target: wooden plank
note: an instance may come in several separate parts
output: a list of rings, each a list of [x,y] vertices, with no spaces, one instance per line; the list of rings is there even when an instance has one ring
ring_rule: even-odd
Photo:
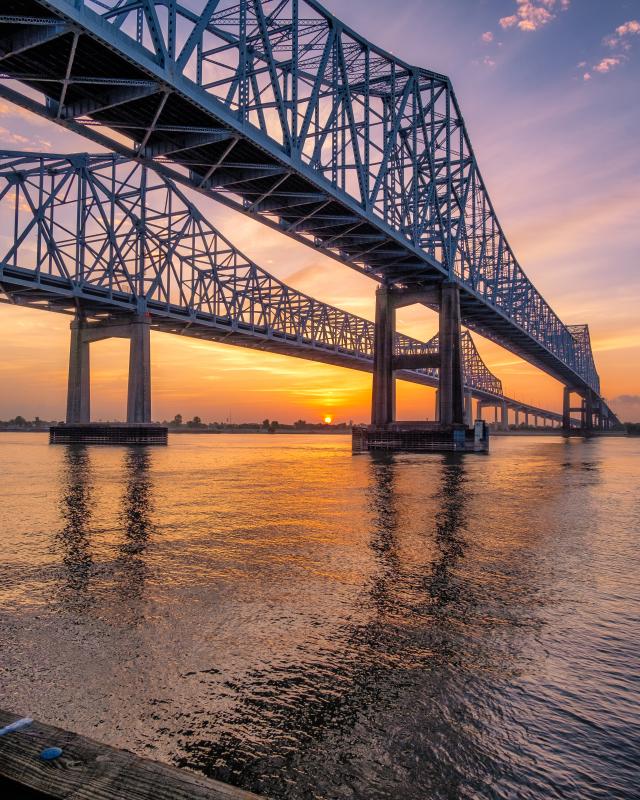
[[[116,749],[62,729],[34,721],[29,727],[0,736],[0,793],[4,797],[21,797],[15,793],[15,785],[25,789],[25,796],[61,800],[72,796],[76,800],[260,800],[257,795],[199,775],[137,756],[127,751]],[[40,753],[47,747],[62,747],[63,755],[52,761],[41,760]],[[15,721],[18,715],[0,710],[0,727]]]

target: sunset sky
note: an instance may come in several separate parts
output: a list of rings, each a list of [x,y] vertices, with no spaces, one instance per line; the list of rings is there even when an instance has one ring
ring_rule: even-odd
[[[420,0],[397,2],[377,0],[327,1],[325,5],[363,35],[407,61],[445,73],[452,79],[485,181],[503,225],[522,266],[565,323],[588,323],[604,394],[623,420],[640,420],[640,148],[640,0]],[[152,334],[153,418],[200,415],[205,421],[231,418],[235,422],[265,418],[319,421],[329,412],[337,420],[365,421],[369,415],[371,378],[365,374],[306,361],[161,334]],[[3,357],[0,367],[0,419],[23,415],[60,420],[65,410],[69,317],[1,305],[0,317]],[[374,282],[244,217],[197,197],[197,202],[216,226],[253,260],[296,288],[352,312],[373,318]],[[92,345],[92,415],[95,420],[125,417],[128,342],[113,340]],[[506,394],[537,405],[560,409],[561,385],[506,351],[476,336],[477,344],[489,367],[502,379]],[[97,150],[90,142],[0,101],[0,140],[6,148],[66,152]],[[433,390],[398,383],[399,418],[433,418]],[[423,339],[436,331],[436,314],[416,307],[399,312],[398,329]]]

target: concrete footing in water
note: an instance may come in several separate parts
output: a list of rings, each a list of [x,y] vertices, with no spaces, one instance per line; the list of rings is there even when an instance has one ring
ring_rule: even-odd
[[[164,426],[152,424],[113,424],[91,423],[66,423],[50,427],[49,431],[51,444],[89,444],[112,445],[167,445],[168,439],[168,429]]]
[[[464,452],[487,453],[489,449],[489,427],[484,421],[478,421],[470,428],[463,425],[442,426],[436,423],[406,422],[396,422],[381,426],[371,425],[354,426],[352,433],[352,450],[354,454],[368,452]]]

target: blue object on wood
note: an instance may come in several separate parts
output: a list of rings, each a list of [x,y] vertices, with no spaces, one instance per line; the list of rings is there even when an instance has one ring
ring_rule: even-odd
[[[57,758],[62,755],[62,749],[58,747],[50,747],[43,750],[40,754],[40,759],[47,761],[53,760]]]

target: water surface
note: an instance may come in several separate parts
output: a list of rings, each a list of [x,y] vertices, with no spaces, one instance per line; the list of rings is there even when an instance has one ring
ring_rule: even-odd
[[[0,508],[0,706],[276,798],[335,800],[459,798],[635,798],[640,797],[640,552],[640,439],[563,440],[555,437],[493,438],[490,456],[403,455],[387,458],[351,457],[347,437],[236,435],[173,435],[168,449],[51,447],[40,434],[0,434],[1,503]]]

